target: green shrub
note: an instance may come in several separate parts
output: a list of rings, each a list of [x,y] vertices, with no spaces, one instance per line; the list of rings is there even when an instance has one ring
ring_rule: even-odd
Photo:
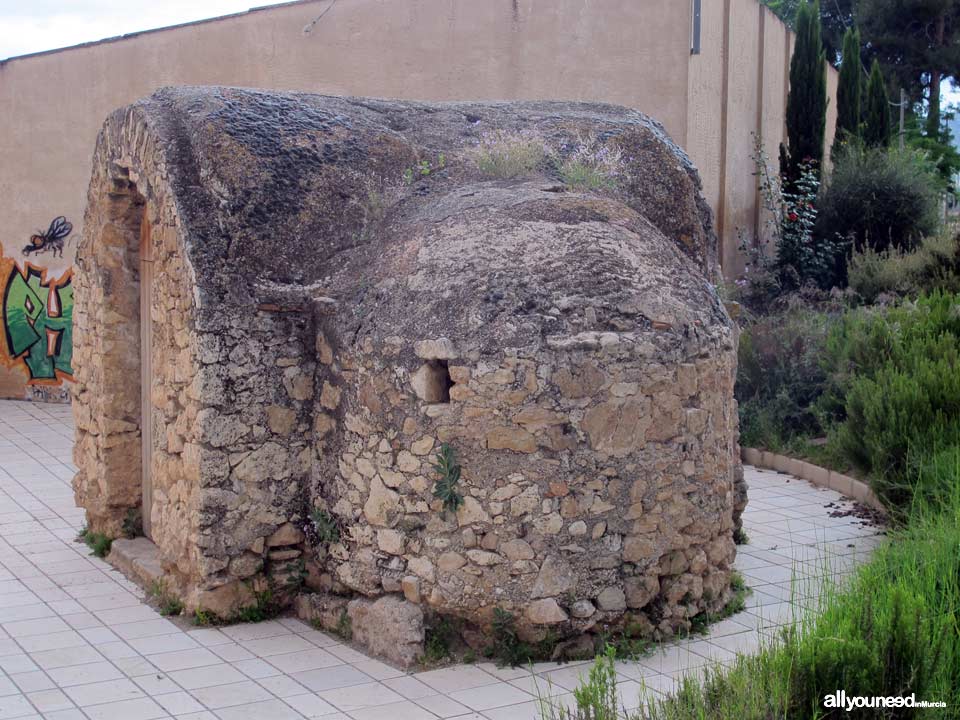
[[[911,486],[913,501],[910,511],[917,505],[932,507],[949,507],[949,502],[960,481],[960,444],[954,444],[938,452],[912,457],[911,471],[915,475]]]
[[[949,293],[936,292],[913,301],[905,300],[894,306],[879,308],[861,308],[844,313],[831,325],[825,342],[821,350],[821,363],[828,377],[827,386],[818,405],[818,414],[831,420],[842,421],[845,417],[845,398],[858,378],[875,378],[880,369],[891,363],[897,368],[906,368],[917,354],[917,349],[945,335],[960,339],[960,298]]]
[[[960,360],[956,337],[947,336],[920,346],[909,356],[909,366],[901,368],[891,364],[880,369],[875,378],[857,377],[846,397],[846,420],[836,436],[839,446],[853,464],[869,476],[873,489],[890,508],[902,508],[910,504],[912,483],[904,482],[911,458],[940,451],[954,442],[960,433]],[[926,357],[928,351],[941,357]]]
[[[918,245],[923,236],[934,234],[939,222],[939,194],[934,170],[924,156],[912,151],[860,148],[855,146],[847,149],[839,158],[828,183],[821,189],[815,235],[823,240],[838,237],[848,242],[852,249],[861,251],[867,247],[880,252],[892,248],[909,251]],[[844,258],[837,258],[845,265]]]
[[[744,330],[740,337],[738,375],[735,394],[740,405],[741,445],[778,449],[795,436],[819,435],[823,431],[812,407],[824,388],[827,378],[820,361],[830,322],[830,316],[803,306],[794,306],[783,313],[762,318]]]
[[[826,387],[815,408],[823,423],[839,423],[830,441],[853,465],[869,476],[875,491],[892,509],[899,510],[911,504],[915,473],[911,472],[924,458],[953,444],[960,433],[960,297],[940,292],[884,309],[865,308],[846,313],[830,332],[823,350],[823,364],[828,376]]]
[[[815,232],[820,211],[818,205],[820,182],[819,168],[813,162],[802,162],[798,165],[799,177],[782,190],[782,209],[780,215],[780,230],[776,248],[775,264],[781,288],[794,290],[812,285],[822,289],[829,289],[838,283],[837,260],[845,251],[845,244],[834,235],[819,236]]]
[[[916,251],[904,253],[895,249],[879,252],[870,249],[854,252],[848,263],[849,285],[865,303],[874,303],[881,295],[917,295],[939,289],[949,292],[960,292],[960,238],[952,233],[943,233],[924,239]]]
[[[617,688],[618,682],[616,668],[617,653],[615,648],[608,646],[604,654],[597,657],[586,678],[573,692],[574,703],[570,706],[545,698],[540,699],[541,717],[545,720],[618,720],[622,706]]]
[[[798,667],[796,693],[813,701],[842,687],[850,695],[907,695],[915,693],[918,700],[942,700],[948,703],[947,711],[926,710],[924,716],[943,717],[956,712],[960,689],[960,634],[955,613],[960,604],[960,530],[960,465],[949,470],[954,490],[944,505],[936,507],[919,502],[905,530],[895,534],[857,574],[850,589],[834,589],[828,594],[809,634],[797,642],[795,651]],[[913,717],[912,709],[896,714],[878,711],[872,717]]]

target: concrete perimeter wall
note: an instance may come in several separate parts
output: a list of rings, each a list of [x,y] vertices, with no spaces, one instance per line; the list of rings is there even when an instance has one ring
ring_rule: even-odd
[[[790,32],[755,0],[704,0],[700,54],[692,54],[693,0],[307,0],[0,62],[0,335],[0,397],[62,399],[72,374],[72,263],[83,214],[92,153],[98,129],[109,112],[169,84],[213,84],[431,100],[480,99],[563,99],[605,101],[637,108],[662,122],[677,142],[687,149],[703,176],[706,195],[717,216],[725,274],[732,280],[743,267],[737,254],[738,232],[755,233],[760,222],[752,160],[753,132],[761,131],[772,158],[782,137]],[[23,248],[61,214],[74,225],[60,256],[51,247],[25,256]]]

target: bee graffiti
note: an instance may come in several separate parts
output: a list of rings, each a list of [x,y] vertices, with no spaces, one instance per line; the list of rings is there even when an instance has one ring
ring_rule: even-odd
[[[0,244],[0,363],[12,367],[21,366],[26,372],[28,385],[56,385],[65,380],[72,380],[72,323],[73,304],[72,270],[67,270],[55,278],[48,277],[48,271],[27,262],[21,264],[9,257],[3,257],[3,248]],[[73,227],[63,218],[57,218],[43,236],[47,244],[45,249],[31,239],[32,252],[62,252],[63,241]]]
[[[38,255],[51,251],[54,257],[58,255],[62,257],[65,241],[72,231],[73,225],[63,216],[57,216],[50,224],[46,232],[38,232],[30,236],[30,244],[23,248],[23,256],[28,256],[32,253]]]

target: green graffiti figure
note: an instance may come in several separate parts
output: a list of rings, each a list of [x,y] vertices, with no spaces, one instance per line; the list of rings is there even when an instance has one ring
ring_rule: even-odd
[[[40,272],[29,267],[26,278],[15,269],[8,280],[3,299],[3,322],[8,345],[14,356],[22,359],[29,371],[31,380],[58,380],[58,373],[72,376],[72,328],[73,290],[69,277],[63,284],[43,283]]]

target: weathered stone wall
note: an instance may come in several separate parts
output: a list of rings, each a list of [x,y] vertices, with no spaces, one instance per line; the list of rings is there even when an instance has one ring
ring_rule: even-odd
[[[77,494],[95,529],[117,535],[128,510],[139,505],[139,354],[124,351],[138,343],[137,220],[145,202],[157,269],[152,302],[153,532],[166,571],[189,605],[228,615],[253,600],[251,590],[272,581],[276,591],[305,576],[308,587],[343,596],[330,605],[346,612],[348,598],[390,596],[388,603],[351,602],[349,617],[408,616],[411,608],[461,617],[474,629],[487,625],[495,608],[512,611],[527,634],[570,633],[629,622],[653,635],[669,635],[727,601],[734,530],[741,507],[734,393],[736,332],[711,283],[718,278],[716,240],[695,169],[655,122],[625,108],[571,104],[438,105],[190,88],[167,91],[108,118],[98,144],[78,284],[79,349],[87,367],[77,387]],[[516,175],[491,174],[477,159],[482,137],[544,146],[543,156]],[[463,503],[452,513],[435,494],[437,454],[445,444],[454,451],[462,474],[453,488]],[[560,168],[578,143],[589,162],[617,161],[594,185],[578,186]]]
[[[174,584],[179,585],[178,580],[197,581],[197,511],[200,489],[190,473],[190,456],[184,451],[196,434],[195,426],[201,406],[198,395],[190,391],[197,369],[197,346],[194,298],[190,282],[192,275],[187,265],[175,217],[166,215],[151,220],[148,232],[153,265],[150,302],[150,316],[153,330],[150,349],[141,347],[141,353],[150,352],[152,357],[149,399],[152,418],[151,457],[152,501],[150,509],[150,523],[153,540],[161,550],[161,562],[174,573]]]
[[[265,562],[298,559],[303,535],[289,521],[302,525],[311,450],[315,329],[311,310],[265,302],[237,312],[214,302],[204,306],[186,250],[190,240],[171,188],[166,163],[158,157],[156,129],[137,109],[115,114],[101,132],[91,183],[85,233],[79,252],[76,354],[83,361],[73,402],[77,431],[74,457],[79,470],[74,482],[78,504],[86,508],[89,528],[113,537],[121,536],[142,511],[141,432],[141,355],[152,352],[149,398],[153,420],[151,533],[172,590],[181,592],[191,605],[226,614],[251,600],[250,589],[244,581],[262,574]],[[149,243],[154,268],[151,300],[152,348],[141,348],[140,263],[143,238]]]
[[[560,194],[542,184],[513,185],[508,193],[491,184],[470,185],[434,199],[428,209],[404,218],[395,230],[405,240],[367,271],[372,288],[323,323],[318,341],[320,402],[316,417],[319,460],[314,473],[315,502],[341,523],[341,540],[317,550],[330,589],[372,596],[400,592],[429,612],[459,616],[480,627],[490,622],[495,606],[514,613],[527,631],[548,626],[568,632],[629,621],[655,635],[670,635],[701,612],[718,610],[727,600],[733,545],[736,411],[732,395],[735,372],[734,332],[699,270],[648,223],[619,202],[571,192]],[[454,449],[462,466],[463,504],[454,515],[432,493],[439,475],[434,466],[442,442]],[[478,280],[497,277],[499,298],[471,294]]]
[[[132,114],[124,123],[109,124],[102,133],[92,177],[86,223],[89,230],[82,239],[76,281],[78,292],[76,354],[82,361],[73,400],[77,436],[74,455],[79,471],[73,483],[79,504],[86,508],[89,529],[115,537],[129,531],[143,514],[141,443],[151,442],[152,505],[145,520],[152,526],[152,534],[177,585],[198,581],[197,514],[199,487],[183,448],[193,440],[200,403],[195,388],[197,343],[193,276],[183,250],[181,225],[154,139],[143,121]],[[141,346],[141,254],[148,253],[153,266],[150,305],[152,340],[150,348]],[[152,438],[141,437],[141,357],[150,352],[152,372],[146,396],[152,416]]]
[[[188,598],[190,604],[225,613],[249,601],[250,593],[245,581],[262,574],[266,566],[285,566],[301,557],[306,487],[312,456],[313,364],[314,328],[310,311],[271,304],[253,310],[250,316],[213,308],[199,314],[199,367],[192,390],[203,404],[196,421],[196,439],[186,450],[189,482],[202,489],[198,507],[199,540],[197,561],[200,581],[196,592]]]

